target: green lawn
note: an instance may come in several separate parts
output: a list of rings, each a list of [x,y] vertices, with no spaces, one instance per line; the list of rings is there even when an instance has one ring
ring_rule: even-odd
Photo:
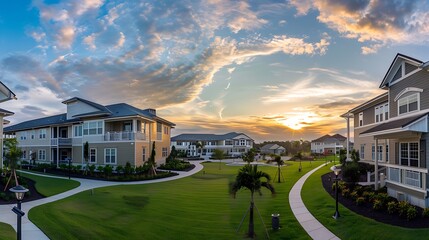
[[[328,166],[322,168],[313,174],[306,182],[303,187],[302,196],[305,204],[311,213],[325,226],[340,238],[343,239],[419,239],[428,238],[429,228],[425,229],[408,229],[389,225],[377,222],[371,219],[358,215],[339,204],[339,211],[341,216],[338,220],[334,220],[332,217],[335,211],[335,201],[324,189],[321,183],[321,175],[331,171]]]
[[[34,208],[29,213],[30,219],[52,239],[225,239],[243,239],[247,228],[248,219],[246,218],[243,225],[237,234],[236,230],[249,205],[250,192],[243,190],[238,193],[236,200],[229,195],[229,185],[234,179],[239,167],[233,167],[223,166],[220,171],[218,163],[206,163],[204,170],[190,177],[169,182],[145,185],[119,186],[96,189],[93,196],[88,190],[65,199]],[[261,214],[272,239],[310,239],[296,220],[291,211],[288,201],[288,195],[292,186],[303,174],[323,162],[303,163],[303,172],[298,172],[298,161],[282,169],[286,182],[280,183],[274,183],[277,193],[275,197],[271,197],[268,190],[264,190],[262,196],[256,195],[256,205]],[[271,213],[280,213],[280,221],[281,229],[276,232],[271,231]],[[265,231],[255,210],[255,221],[257,238],[265,239]],[[277,168],[273,167],[260,167],[259,169],[274,175]]]
[[[40,176],[26,173],[21,171],[17,174],[30,179],[31,179],[36,182],[35,187],[39,193],[47,197],[61,193],[77,187],[81,184],[80,183],[76,181],[72,180],[55,178],[47,177]]]
[[[0,239],[5,240],[15,240],[16,238],[16,233],[12,226],[8,224],[0,222]]]

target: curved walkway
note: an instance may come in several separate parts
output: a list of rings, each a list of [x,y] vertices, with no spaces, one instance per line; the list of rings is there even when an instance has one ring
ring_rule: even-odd
[[[86,179],[76,178],[71,179],[80,182],[80,186],[65,192],[49,197],[29,202],[22,203],[22,210],[27,214],[22,219],[22,240],[42,240],[49,239],[39,228],[28,219],[28,213],[30,209],[37,206],[59,200],[76,194],[80,192],[96,188],[119,185],[127,185],[146,184],[164,182],[175,180],[193,175],[203,169],[202,161],[193,161],[195,168],[187,172],[176,172],[180,175],[166,178],[142,181],[128,182],[121,182],[103,181]],[[17,204],[0,205],[0,221],[11,225],[16,231],[17,225],[16,214],[10,210]],[[66,178],[64,177],[51,176],[33,173],[29,174],[41,175],[47,177]]]
[[[301,197],[301,191],[304,184],[308,177],[316,171],[325,166],[325,164],[323,164],[318,167],[312,170],[299,179],[292,188],[289,194],[289,203],[293,213],[298,221],[311,238],[317,240],[328,240],[332,239],[339,240],[339,238],[321,224],[308,210],[305,206]]]

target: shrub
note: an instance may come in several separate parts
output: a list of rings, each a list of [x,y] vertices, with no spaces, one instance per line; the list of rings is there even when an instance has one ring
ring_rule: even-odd
[[[387,203],[387,212],[390,214],[392,214],[396,212],[397,210],[397,203],[395,201],[391,201]]]
[[[356,200],[358,197],[359,199],[359,195],[357,191],[356,190],[354,191],[350,194],[351,199]]]
[[[413,206],[409,206],[407,212],[407,220],[409,221],[417,217],[417,211],[415,207]]]
[[[404,201],[400,201],[398,204],[397,208],[399,216],[401,217],[405,217],[407,216],[407,212],[410,205],[408,202]]]
[[[365,198],[363,197],[360,197],[356,198],[356,205],[360,206],[361,205],[365,202]]]
[[[429,217],[429,208],[424,208],[422,212],[422,217]]]
[[[373,208],[374,210],[379,211],[383,209],[383,206],[382,201],[378,200],[380,199],[375,199],[373,203]]]
[[[348,198],[350,197],[350,190],[348,189],[343,189],[341,193],[343,197]]]
[[[115,170],[117,173],[118,174],[119,174],[123,173],[124,167],[120,165],[118,165]]]
[[[358,185],[352,190],[356,191],[359,196],[361,196],[363,194],[364,190],[365,189],[361,186]]]
[[[88,168],[91,174],[92,175],[93,175],[96,168],[97,167],[93,164],[88,167]]]
[[[376,194],[375,197],[376,199],[380,201],[383,207],[386,206],[389,200],[389,197],[387,193],[378,193],[380,194]]]
[[[60,164],[59,166],[61,170],[67,170],[68,168],[69,167],[65,164]]]
[[[104,168],[104,173],[106,177],[110,176],[112,174],[113,170],[112,166],[108,165],[107,164]]]
[[[165,164],[161,164],[160,169],[169,170],[175,170],[182,171],[187,169],[191,167],[191,164],[188,162],[183,161],[179,160],[170,160],[169,162]]]
[[[98,166],[97,169],[98,172],[101,173],[104,171],[104,167],[102,166]]]
[[[368,197],[368,201],[370,202],[374,202],[376,200],[376,196],[378,196],[373,192],[369,192]]]
[[[360,173],[358,164],[354,162],[347,162],[349,163],[345,163],[342,168],[342,175],[344,179],[348,182],[355,183],[359,181]]]
[[[131,175],[133,173],[134,169],[131,165],[131,163],[129,162],[127,162],[124,168],[124,174],[127,175]]]

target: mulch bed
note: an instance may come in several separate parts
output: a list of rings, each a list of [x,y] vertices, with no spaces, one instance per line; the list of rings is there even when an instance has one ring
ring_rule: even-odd
[[[424,218],[421,216],[422,212],[422,208],[416,207],[418,213],[416,218],[409,221],[407,219],[399,217],[397,213],[390,215],[387,210],[381,211],[377,211],[373,210],[371,203],[366,202],[360,206],[356,205],[356,202],[349,198],[345,198],[339,193],[338,199],[341,204],[350,210],[358,214],[374,220],[383,223],[406,228],[429,228],[429,218]],[[333,204],[335,204],[335,191],[332,190],[333,179],[335,179],[335,175],[333,173],[329,173],[322,176],[322,182],[323,186],[328,193],[333,197]]]
[[[37,192],[37,191],[35,187],[35,182],[27,178],[25,178],[26,183],[27,183],[30,194],[29,196],[25,195],[23,202],[27,202],[37,200],[46,197]],[[0,198],[0,205],[10,204],[14,204],[18,202],[17,201],[15,195],[15,194],[9,191],[10,187],[11,188],[15,186],[10,184],[5,192],[6,194],[10,194],[10,199],[9,201],[3,200],[5,199]],[[4,181],[0,181],[0,192],[3,192],[5,185],[1,183]],[[19,179],[25,177],[19,177],[18,181],[20,181]]]

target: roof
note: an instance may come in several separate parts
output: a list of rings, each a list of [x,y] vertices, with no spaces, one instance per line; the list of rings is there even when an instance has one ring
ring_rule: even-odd
[[[220,135],[214,134],[181,134],[171,138],[171,141],[212,141],[225,140],[232,139],[240,135],[244,135],[248,137],[248,136],[242,133],[241,133],[232,132]]]
[[[420,65],[424,63],[422,61],[408,56],[400,53],[397,53],[397,54],[390,65],[388,70],[383,78],[383,79],[379,87],[379,88],[383,88],[387,83],[386,81],[388,76],[390,72],[394,66],[398,58],[401,58],[416,62],[417,63]]]
[[[16,99],[16,95],[2,82],[0,80],[0,91],[1,91],[9,98],[2,100],[3,101],[1,102],[6,101],[10,99]]]
[[[365,134],[378,132],[387,130],[392,129],[403,128],[428,114],[429,113],[426,113],[416,116],[409,117],[387,122],[374,127],[367,130],[361,133],[360,134],[360,135]]]
[[[358,110],[362,111],[360,109],[376,102],[380,100],[385,101],[389,100],[388,99],[388,92],[383,93],[357,106],[350,110],[349,111],[350,113],[354,113]],[[385,100],[382,98],[386,98]],[[343,115],[345,115],[344,113]]]
[[[326,135],[325,135],[317,139],[311,141],[314,142],[330,142],[345,141],[347,138],[339,134],[332,135],[332,136],[328,134]]]
[[[277,144],[266,144],[260,148],[262,149],[260,150],[270,150],[281,149],[285,149],[285,148]]]
[[[12,132],[35,128],[39,128],[54,125],[69,123],[81,122],[86,117],[102,116],[102,119],[108,119],[122,117],[139,116],[150,119],[159,121],[170,125],[175,127],[175,124],[157,116],[149,111],[151,109],[140,109],[125,103],[121,103],[104,106],[94,103],[90,101],[79,98],[73,98],[62,102],[64,103],[68,103],[79,100],[84,102],[101,110],[97,111],[73,116],[75,118],[67,120],[67,115],[66,113],[58,115],[47,117],[31,120],[24,122],[5,128],[4,129],[5,132]]]
[[[0,108],[0,114],[4,115],[5,116],[9,116],[15,114],[13,112]]]

